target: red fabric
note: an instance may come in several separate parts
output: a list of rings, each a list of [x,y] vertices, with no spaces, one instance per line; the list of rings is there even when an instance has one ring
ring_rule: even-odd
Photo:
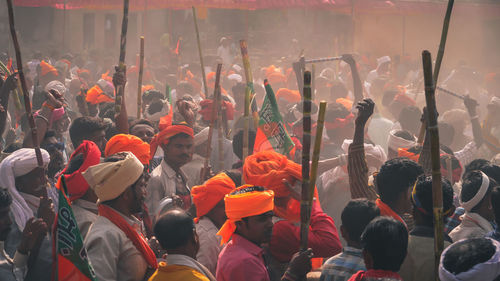
[[[419,158],[420,154],[416,154],[409,151],[408,150],[407,148],[398,148],[398,157],[405,157],[418,163]]]
[[[403,280],[399,274],[395,272],[383,270],[377,270],[369,269],[371,270],[363,271],[359,271],[355,274],[351,276],[351,278],[347,281],[361,281],[366,280],[363,278],[371,278],[375,279],[380,278],[389,278],[399,280]]]
[[[391,217],[401,222],[406,226],[406,224],[399,215],[392,210],[388,205],[383,202],[382,202],[380,198],[378,198],[375,202],[377,206],[378,206],[380,210],[380,214],[383,216],[386,216]]]
[[[88,184],[84,178],[81,173],[87,170],[91,166],[99,164],[100,162],[101,153],[98,146],[92,141],[84,140],[72,154],[70,158],[69,162],[76,156],[82,153],[84,157],[84,161],[80,168],[75,172],[71,174],[66,175],[64,174],[68,168],[67,165],[62,172],[62,177],[64,177],[70,201],[73,201],[81,197],[86,193],[89,188]],[[58,184],[57,184],[60,189],[60,184],[61,179],[59,177]]]
[[[199,111],[205,121],[211,121],[212,117],[213,100],[209,99],[206,99],[202,101],[201,100],[200,105],[201,109]],[[224,107],[226,114],[226,119],[229,120],[234,120],[234,107],[232,103],[228,101],[223,101]],[[219,107],[217,107],[218,109],[219,111]]]
[[[347,125],[353,121],[355,117],[353,113],[349,113],[345,118],[335,118],[337,119],[333,122],[329,122],[325,121],[324,125],[325,129],[329,130],[341,128],[345,128]]]
[[[158,268],[156,257],[154,253],[149,246],[145,239],[134,229],[127,222],[122,216],[111,208],[105,205],[100,204],[98,208],[99,215],[104,217],[108,219],[125,233],[126,236],[132,241],[134,245],[137,249],[143,256],[146,261],[150,267],[155,269]]]
[[[167,127],[163,129],[157,134],[154,136],[150,144],[150,155],[151,159],[155,155],[157,148],[160,144],[168,144],[169,139],[174,136],[181,133],[187,134],[193,138],[194,137],[194,133],[192,128],[186,125],[180,124],[178,125],[172,125]]]
[[[313,251],[315,257],[331,257],[341,252],[342,248],[336,227],[332,218],[324,213],[320,207],[319,203],[315,202],[312,209],[310,226],[308,238],[308,245]],[[300,242],[300,226],[295,225],[289,221],[282,220],[275,223],[270,243],[270,250],[272,255],[280,262],[289,262],[294,253],[299,252]]]

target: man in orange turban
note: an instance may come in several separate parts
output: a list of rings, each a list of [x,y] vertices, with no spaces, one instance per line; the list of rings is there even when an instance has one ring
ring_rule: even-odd
[[[270,242],[273,231],[273,226],[274,192],[258,186],[245,185],[238,188],[224,197],[226,212],[228,218],[218,233],[222,238],[222,244],[231,240],[224,248],[220,254],[217,267],[216,278],[219,281],[241,280],[254,281],[269,281],[270,277],[263,256],[264,251],[259,245]],[[286,274],[303,277],[310,269],[310,262],[311,250],[302,252],[301,262],[302,270],[298,269],[297,258],[291,261],[283,280],[287,279]]]
[[[197,216],[196,220],[196,229],[200,242],[200,248],[197,254],[196,259],[211,271],[215,275],[216,271],[218,256],[222,248],[220,236],[216,235],[219,230],[227,219],[225,212],[224,196],[235,189],[236,185],[230,175],[239,183],[241,181],[241,174],[233,172],[225,172],[217,175],[209,179],[202,185],[194,186],[191,191],[193,202],[196,207]]]
[[[119,152],[123,152],[128,151],[133,153],[140,161],[144,165],[148,165],[150,158],[150,145],[139,138],[133,135],[125,134],[119,134],[112,137],[107,143],[105,149],[105,157],[115,154]]]
[[[302,177],[301,169],[301,165],[289,160],[285,156],[273,151],[262,151],[247,157],[243,167],[243,176],[246,183],[265,187],[274,191],[275,195],[275,201],[274,214],[286,220],[281,220],[275,224],[270,244],[270,253],[280,262],[289,262],[293,254],[298,251],[300,244],[300,228],[293,224],[300,221],[300,203],[298,199],[301,195],[291,186],[300,186]],[[340,252],[342,248],[337,231],[332,218],[325,214],[321,208],[319,201],[315,199],[312,211],[309,238],[309,245],[313,250],[316,257],[330,257]],[[314,196],[317,198],[317,191]]]
[[[150,157],[154,157],[158,145],[163,149],[164,157],[160,165],[151,172],[151,177],[148,183],[147,207],[153,216],[158,215],[159,209],[159,202],[166,197],[179,197],[183,202],[183,209],[188,210],[191,206],[191,201],[190,190],[186,184],[187,179],[181,167],[191,161],[194,152],[193,137],[193,129],[186,124],[174,124],[164,128],[157,134],[153,138],[150,144]]]

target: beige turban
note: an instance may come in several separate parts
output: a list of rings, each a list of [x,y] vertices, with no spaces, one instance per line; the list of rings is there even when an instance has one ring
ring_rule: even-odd
[[[139,179],[143,172],[144,166],[132,153],[126,152],[126,159],[115,162],[107,162],[98,164],[90,167],[84,172],[82,174],[85,179],[96,194],[100,202],[102,202],[114,199],[121,195],[125,190]]]

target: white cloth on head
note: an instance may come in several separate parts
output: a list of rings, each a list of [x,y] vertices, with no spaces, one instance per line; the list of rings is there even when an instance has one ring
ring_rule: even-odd
[[[392,150],[397,152],[399,148],[403,148],[405,149],[410,148],[416,145],[416,141],[407,140],[403,138],[396,136],[395,133],[399,130],[391,130],[389,133],[387,140],[388,148]]]
[[[170,103],[167,101],[169,100],[162,100],[163,104],[162,110],[159,112],[158,112],[151,114],[149,112],[149,106],[151,105],[146,106],[146,107],[143,114],[144,114],[144,117],[149,120],[155,122],[159,121],[161,118],[169,114],[170,108]]]
[[[67,89],[66,89],[65,85],[61,82],[57,80],[54,80],[50,82],[44,87],[45,91],[55,90],[59,92],[62,96],[63,95],[65,94]]]
[[[500,274],[500,243],[494,239],[487,238],[492,242],[495,247],[495,252],[491,258],[485,262],[479,263],[475,265],[467,271],[454,274],[445,269],[443,263],[446,253],[454,246],[452,245],[445,249],[441,255],[439,269],[439,276],[440,280],[445,281],[486,281],[495,280]]]
[[[202,144],[208,140],[209,132],[209,127],[205,127],[205,128],[195,135],[194,134],[193,142],[194,146],[198,146],[198,145]]]
[[[36,156],[35,149],[31,148],[23,148],[13,152],[0,163],[0,187],[8,188],[7,189],[12,197],[11,210],[18,228],[22,231],[26,223],[34,214],[23,197],[18,191],[15,185],[15,178],[25,175],[37,168],[38,164]],[[45,150],[40,148],[45,168],[47,166],[50,160],[50,154]]]
[[[377,68],[381,66],[382,64],[386,63],[391,62],[391,58],[388,56],[384,56],[377,59]]]
[[[480,172],[482,176],[482,182],[480,187],[477,193],[469,200],[465,202],[463,202],[460,198],[460,203],[463,208],[467,211],[469,212],[476,206],[480,203],[486,194],[487,193],[490,182],[488,176],[481,171]]]
[[[387,161],[387,156],[384,150],[380,145],[376,145],[368,144],[365,143],[364,146],[365,154],[368,154],[378,159],[383,163]],[[345,139],[342,145],[343,146],[341,146],[345,153],[348,153],[348,149],[353,140],[348,139]],[[379,168],[381,167],[376,167]]]
[[[242,76],[238,74],[234,73],[232,74],[230,74],[227,78],[232,81],[237,81],[235,82],[241,83],[242,81]]]

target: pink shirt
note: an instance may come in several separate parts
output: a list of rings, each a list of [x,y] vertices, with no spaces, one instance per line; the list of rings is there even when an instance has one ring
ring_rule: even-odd
[[[264,250],[262,248],[239,235],[233,234],[232,239],[224,248],[220,253],[216,273],[216,279],[219,281],[270,281],[269,275],[263,258],[263,254]]]

